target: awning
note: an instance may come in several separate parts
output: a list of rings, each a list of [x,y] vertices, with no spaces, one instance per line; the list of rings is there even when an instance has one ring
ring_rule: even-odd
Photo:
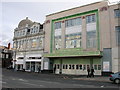
[[[41,62],[41,59],[26,59],[28,60],[24,60],[27,62]]]
[[[23,64],[23,60],[18,60],[17,59],[16,64]]]
[[[26,54],[26,57],[42,57],[42,55],[40,54]]]

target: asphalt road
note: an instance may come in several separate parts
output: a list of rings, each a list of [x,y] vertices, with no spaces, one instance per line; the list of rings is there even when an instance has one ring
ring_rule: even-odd
[[[95,81],[79,80],[75,80],[74,81],[73,76],[68,76],[68,78],[65,77],[67,76],[61,75],[47,74],[35,73],[31,73],[16,71],[3,69],[2,72],[2,87],[5,88],[114,88],[120,90],[120,87],[117,87],[119,86],[110,82],[103,82]]]

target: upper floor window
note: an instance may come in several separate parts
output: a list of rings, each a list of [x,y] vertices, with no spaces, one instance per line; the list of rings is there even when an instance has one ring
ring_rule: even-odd
[[[120,46],[120,26],[116,26],[115,28],[116,38],[116,42],[117,46]]]
[[[116,18],[120,18],[120,9],[115,9],[114,12],[114,14]]]
[[[55,28],[56,29],[62,28],[61,27],[61,22],[57,22],[54,24]]]
[[[90,15],[86,16],[86,23],[91,23],[96,22],[96,15],[94,14],[92,15]]]
[[[65,25],[66,27],[70,27],[74,26],[81,25],[82,22],[80,17],[78,18],[76,18],[68,20],[65,21]]]

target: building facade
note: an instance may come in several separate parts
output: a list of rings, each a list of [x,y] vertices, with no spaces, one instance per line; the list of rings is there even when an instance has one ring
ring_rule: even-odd
[[[88,67],[92,68],[93,67],[95,71],[95,75],[101,75],[108,74],[114,72],[120,71],[120,58],[118,54],[118,49],[120,45],[120,26],[118,21],[120,20],[120,11],[119,6],[118,4],[112,5],[108,5],[108,3],[104,1],[100,1],[102,2],[98,2],[83,6],[74,8],[59,12],[51,14],[46,16],[45,25],[44,30],[45,28],[45,52],[47,52],[48,53],[43,56],[49,59],[51,63],[53,69],[56,74],[67,74],[82,75],[86,75],[87,73],[87,69]]]
[[[42,68],[41,64],[43,60],[43,56],[44,42],[44,34],[43,25],[37,22],[33,22],[26,17],[26,19],[21,20],[18,25],[18,26],[14,31],[14,37],[13,41],[14,41],[13,45],[14,49],[14,56],[13,67],[17,70],[23,70],[33,72],[38,72],[39,67],[41,70]]]
[[[5,68],[10,67],[8,66],[12,65],[12,62],[13,58],[12,60],[13,56],[13,51],[9,49],[7,48],[9,47],[1,46],[0,47],[0,67]]]

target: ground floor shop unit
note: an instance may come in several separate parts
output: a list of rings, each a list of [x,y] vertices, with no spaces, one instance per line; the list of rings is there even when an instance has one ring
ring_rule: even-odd
[[[16,61],[14,63],[14,65],[13,65],[16,70],[23,70],[29,72],[37,72],[41,71],[42,67],[41,69],[42,66],[41,63],[43,60],[42,52],[40,51],[34,51],[36,52],[32,51],[30,52],[23,52],[19,53],[19,51],[16,55]]]
[[[49,59],[53,61],[53,67],[54,73],[59,74],[63,74],[78,75],[87,75],[87,69],[88,67],[91,68],[93,67],[95,71],[95,75],[101,75],[101,58],[99,57],[69,57],[65,58],[61,58]]]

